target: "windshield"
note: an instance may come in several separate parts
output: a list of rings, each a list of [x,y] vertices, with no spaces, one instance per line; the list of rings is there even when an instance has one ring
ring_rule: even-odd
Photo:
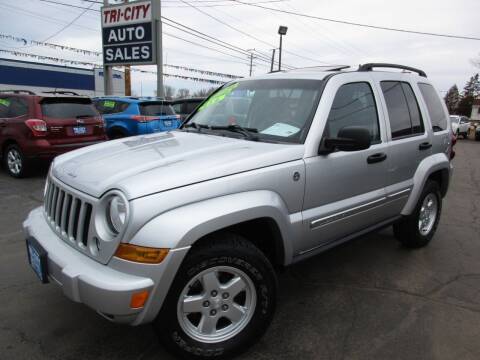
[[[174,115],[175,113],[171,105],[166,103],[160,102],[147,102],[145,103],[140,103],[139,105],[140,109],[140,113],[141,115],[152,116],[159,116]]]
[[[273,140],[300,143],[304,140],[317,106],[321,91],[322,80],[287,79],[269,79],[267,80],[249,80],[237,82],[226,86],[214,94],[198,108],[197,112],[189,120],[190,124],[194,123],[203,127],[239,126],[254,131],[259,140]]]
[[[45,99],[41,104],[42,114],[46,117],[56,118],[63,119],[61,118],[68,119],[75,118],[80,116],[91,117],[95,117],[99,115],[95,108],[90,100],[87,101],[82,99],[63,99],[55,98],[53,99]]]

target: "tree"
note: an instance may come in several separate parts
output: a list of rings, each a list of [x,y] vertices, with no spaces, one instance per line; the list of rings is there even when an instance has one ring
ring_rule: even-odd
[[[178,90],[177,94],[177,98],[185,98],[189,97],[190,93],[190,90],[185,88],[182,88]]]
[[[457,85],[455,84],[449,89],[444,98],[444,100],[447,106],[448,110],[450,114],[455,114],[457,110],[457,107],[460,101],[460,94]]]
[[[214,87],[212,87],[208,89],[201,89],[194,92],[193,95],[195,97],[206,97],[212,93],[212,92],[216,90],[216,88]]]
[[[169,100],[174,98],[176,91],[175,87],[169,85],[165,85],[165,98]]]
[[[469,117],[471,116],[472,106],[473,106],[473,102],[476,98],[480,96],[480,83],[479,74],[477,73],[469,79],[469,80],[466,84],[462,93],[461,99],[458,104],[457,109],[457,114],[462,115]]]

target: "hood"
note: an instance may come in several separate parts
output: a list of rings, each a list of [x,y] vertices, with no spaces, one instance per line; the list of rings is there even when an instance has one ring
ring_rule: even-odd
[[[303,156],[304,146],[296,144],[277,144],[249,141],[240,139],[188,132],[175,131],[132,137],[111,141],[77,150],[57,157],[52,167],[53,176],[70,186],[95,197],[99,197],[110,189],[120,189],[130,199],[182,186],[299,159]]]

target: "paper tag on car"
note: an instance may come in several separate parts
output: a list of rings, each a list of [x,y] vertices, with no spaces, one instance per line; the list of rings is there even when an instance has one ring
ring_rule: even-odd
[[[294,126],[288,124],[282,123],[277,123],[259,132],[263,134],[272,135],[286,137],[296,134],[300,129]]]

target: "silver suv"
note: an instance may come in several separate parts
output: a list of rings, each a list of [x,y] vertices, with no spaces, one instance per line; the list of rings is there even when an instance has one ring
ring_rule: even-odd
[[[235,355],[259,339],[271,322],[275,309],[277,286],[275,268],[293,264],[367,232],[391,225],[398,240],[409,249],[425,246],[435,233],[451,174],[452,136],[446,109],[422,70],[391,64],[366,64],[353,72],[342,68],[297,70],[269,74],[228,83],[207,98],[177,131],[122,139],[96,145],[57,157],[51,167],[46,185],[44,206],[32,211],[24,223],[30,264],[42,281],[59,284],[67,297],[90,307],[109,320],[132,325],[153,322],[162,343],[172,351],[185,357],[214,358]],[[400,68],[403,72],[372,71],[378,67]]]

